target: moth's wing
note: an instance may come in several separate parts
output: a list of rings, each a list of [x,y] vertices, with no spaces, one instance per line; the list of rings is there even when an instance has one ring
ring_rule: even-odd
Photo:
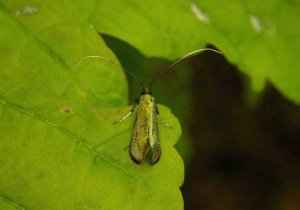
[[[137,163],[142,163],[145,159],[148,152],[150,146],[149,141],[148,128],[149,130],[149,123],[147,113],[146,113],[142,104],[140,104],[138,108],[138,109],[135,121],[133,133],[130,145],[130,154],[132,159]]]
[[[152,129],[151,139],[150,141],[154,142],[151,145],[151,154],[152,152],[151,160],[151,164],[155,164],[160,158],[161,154],[161,150],[159,136],[158,129],[157,118],[158,110],[155,104],[156,109],[155,107],[152,120]]]
[[[161,156],[161,148],[159,142],[157,145],[156,143],[152,149],[152,151],[151,164],[153,164],[157,163]]]

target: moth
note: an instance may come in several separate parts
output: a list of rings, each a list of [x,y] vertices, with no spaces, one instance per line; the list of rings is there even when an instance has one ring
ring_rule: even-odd
[[[152,95],[150,88],[143,88],[140,98],[136,100],[135,104],[127,115],[117,122],[120,122],[128,117],[132,113],[137,109],[136,114],[133,132],[129,148],[131,158],[137,163],[142,163],[146,158],[146,157],[150,151],[150,162],[153,166],[160,158],[161,154],[161,148],[160,144],[157,119],[157,115],[159,114],[158,108]],[[164,125],[168,126],[167,124]]]
[[[156,164],[159,160],[162,153],[160,143],[158,127],[158,121],[157,116],[159,115],[159,111],[154,98],[152,95],[151,88],[154,83],[165,73],[169,70],[175,65],[182,60],[186,58],[204,51],[211,51],[216,52],[222,54],[218,51],[210,48],[206,48],[202,49],[196,50],[185,55],[173,63],[163,70],[159,72],[154,76],[150,82],[148,87],[145,87],[142,81],[135,75],[129,71],[113,61],[109,60],[102,56],[88,56],[83,59],[92,58],[98,58],[103,59],[118,66],[131,76],[135,78],[140,84],[142,88],[142,92],[140,98],[135,101],[135,103],[128,114],[126,114],[123,118],[113,123],[115,124],[120,122],[124,120],[129,116],[136,111],[136,115],[133,130],[133,132],[129,146],[129,150],[130,154],[132,160],[138,164],[143,163],[147,156],[149,156],[150,162],[152,165]],[[164,123],[166,127],[170,127],[165,121]]]

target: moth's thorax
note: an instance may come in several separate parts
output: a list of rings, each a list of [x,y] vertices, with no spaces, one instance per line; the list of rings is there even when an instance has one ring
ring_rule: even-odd
[[[143,102],[147,104],[153,104],[155,102],[154,97],[150,94],[142,94],[140,98],[140,102]]]

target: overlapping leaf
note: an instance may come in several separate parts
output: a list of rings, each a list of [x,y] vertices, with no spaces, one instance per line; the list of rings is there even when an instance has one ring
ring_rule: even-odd
[[[103,32],[119,38],[134,46],[146,55],[172,59],[177,58],[193,50],[202,48],[207,44],[212,44],[219,48],[232,63],[238,66],[240,70],[250,76],[254,90],[261,91],[264,87],[266,80],[270,81],[286,96],[297,103],[300,103],[300,78],[298,56],[300,52],[299,27],[294,27],[300,20],[299,12],[300,6],[298,1],[271,0],[267,1],[239,1],[235,0],[227,1],[199,1],[168,0],[164,1],[141,1],[133,0],[127,1],[113,0],[98,0],[91,20],[97,29]]]

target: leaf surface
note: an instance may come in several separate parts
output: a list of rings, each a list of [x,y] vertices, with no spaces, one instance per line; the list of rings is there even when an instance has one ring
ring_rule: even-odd
[[[183,181],[183,163],[173,146],[179,138],[181,131],[177,120],[165,106],[159,106],[162,117],[172,125],[172,130],[159,125],[160,135],[163,154],[161,159],[154,167],[147,163],[138,166],[130,159],[129,152],[126,148],[130,141],[134,120],[134,115],[118,125],[113,125],[114,121],[125,115],[132,108],[127,106],[128,88],[123,71],[106,60],[85,60],[78,65],[83,58],[90,55],[101,55],[108,59],[118,62],[111,51],[88,21],[92,8],[93,2],[62,1],[58,2],[48,1],[2,1],[0,5],[0,53],[1,57],[0,68],[0,137],[0,207],[15,209],[183,209],[183,202],[179,187]]]

